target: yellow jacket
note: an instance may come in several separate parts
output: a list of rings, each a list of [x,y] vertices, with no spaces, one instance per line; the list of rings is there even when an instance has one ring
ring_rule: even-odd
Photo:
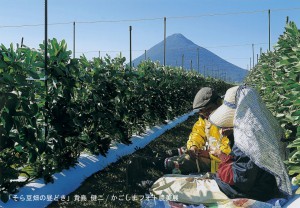
[[[208,137],[212,137],[216,138],[216,139],[220,145],[220,150],[224,153],[228,155],[231,151],[231,149],[229,145],[229,140],[227,136],[221,137],[219,130],[219,128],[214,125],[210,124],[207,120],[200,117],[199,117],[198,121],[194,124],[192,131],[189,136],[189,138],[187,142],[187,149],[190,149],[191,146],[196,146],[200,149],[205,146]]]

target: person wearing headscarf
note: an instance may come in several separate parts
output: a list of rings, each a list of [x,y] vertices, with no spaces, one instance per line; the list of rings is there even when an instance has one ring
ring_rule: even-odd
[[[200,172],[203,173],[209,172],[216,173],[220,159],[212,154],[209,154],[208,150],[203,150],[208,148],[217,152],[222,152],[228,155],[231,150],[229,144],[229,139],[225,134],[225,132],[220,132],[218,128],[212,124],[207,120],[210,114],[222,104],[222,98],[218,95],[216,91],[209,87],[202,87],[197,93],[194,98],[193,105],[193,110],[199,109],[199,118],[193,127],[188,139],[186,147],[182,147],[164,152],[152,152],[153,157],[147,158],[139,156],[132,157],[127,167],[128,182],[132,183],[138,179],[138,175],[143,175],[143,172],[137,170],[142,170],[149,167],[155,167],[165,173],[171,173],[188,174]],[[143,179],[140,183],[144,183]]]
[[[278,197],[287,196],[292,194],[290,181],[285,166],[283,162],[284,158],[284,145],[281,141],[284,135],[281,127],[269,110],[268,110],[257,92],[252,88],[244,86],[236,86],[227,90],[225,95],[223,104],[210,115],[209,121],[220,128],[233,128],[233,138],[230,142],[232,149],[231,153],[227,155],[223,153],[218,153],[218,156],[221,160],[217,173],[214,177],[220,189],[230,198],[249,198],[262,201],[266,201]]]
[[[216,173],[220,159],[207,151],[206,152],[206,148],[213,150],[217,152],[222,152],[227,155],[231,152],[229,144],[229,138],[227,137],[225,132],[220,132],[218,127],[212,124],[207,120],[210,114],[219,107],[222,103],[222,99],[215,90],[209,87],[202,87],[197,93],[194,98],[193,105],[193,109],[199,109],[199,117],[197,121],[194,125],[188,139],[186,149],[182,151],[183,148],[178,149],[179,156],[169,157],[165,159],[165,167],[170,171],[174,173],[179,173],[186,174],[200,172],[209,172]]]
[[[193,109],[199,109],[199,117],[198,121],[194,125],[192,131],[189,136],[187,143],[187,149],[195,151],[202,149],[205,145],[209,137],[214,137],[218,141],[220,145],[219,149],[226,154],[230,154],[230,148],[228,144],[229,141],[227,137],[223,137],[220,133],[218,128],[214,125],[213,125],[207,120],[210,114],[219,107],[222,103],[222,99],[213,89],[208,87],[203,87],[205,88],[200,89],[196,95],[194,99],[193,105]]]

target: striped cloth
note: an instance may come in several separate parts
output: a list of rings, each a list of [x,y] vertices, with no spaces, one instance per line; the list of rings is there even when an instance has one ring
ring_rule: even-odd
[[[279,189],[284,195],[292,195],[291,184],[283,160],[285,160],[285,144],[279,140],[284,137],[283,130],[278,122],[265,105],[256,91],[250,87],[240,86],[237,91],[236,98],[237,107],[234,118],[234,133],[235,143],[240,150],[244,152],[256,165],[274,175]]]

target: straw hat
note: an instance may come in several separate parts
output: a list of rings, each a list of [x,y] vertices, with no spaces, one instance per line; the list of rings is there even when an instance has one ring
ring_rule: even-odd
[[[204,107],[208,104],[212,102],[213,102],[219,98],[218,94],[211,88],[209,87],[204,87],[200,89],[196,95],[193,102],[193,109],[200,109]]]
[[[234,114],[235,114],[236,107],[236,103],[235,99],[237,90],[239,87],[240,86],[234,86],[236,87],[229,88],[226,92],[225,97],[224,95],[224,100],[223,104],[212,113],[209,118],[209,121],[215,125],[219,127],[225,128],[228,127],[233,127]]]

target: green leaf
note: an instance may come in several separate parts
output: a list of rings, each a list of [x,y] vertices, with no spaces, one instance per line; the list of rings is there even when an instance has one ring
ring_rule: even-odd
[[[277,119],[278,118],[281,118],[285,116],[285,114],[281,113],[280,113],[276,114]]]
[[[12,61],[10,57],[9,57],[4,53],[2,53],[3,57],[3,60],[6,62],[11,62]]]
[[[294,122],[295,120],[296,119],[292,116],[290,115],[292,114],[287,114],[285,117],[287,121]]]
[[[297,162],[295,161],[300,161],[300,151],[296,151],[295,153],[290,156],[289,160],[293,161]]]
[[[294,103],[290,100],[287,100],[283,102],[282,105],[285,106],[289,106]]]
[[[24,112],[30,115],[31,114],[31,110],[28,105],[28,101],[24,101],[24,99],[21,103],[22,108]]]
[[[14,80],[12,76],[6,73],[4,73],[2,74],[4,81],[12,83],[14,82]]]
[[[42,154],[46,149],[46,145],[47,147],[46,143],[42,142],[37,142],[38,152],[40,154]]]
[[[288,59],[288,57],[285,57],[284,59],[279,62],[279,65],[277,62],[277,66],[281,67],[282,66],[288,65],[290,63]]]
[[[37,72],[32,69],[30,69],[29,68],[28,73],[33,79],[40,79],[40,78]]]
[[[300,99],[299,98],[295,100],[297,101],[294,102],[294,105],[300,105]]]
[[[1,201],[5,203],[8,202],[9,198],[9,194],[5,191],[1,191],[0,196]]]
[[[29,155],[28,162],[30,163],[32,163],[36,162],[37,157],[37,153],[35,151],[31,151]]]
[[[10,132],[10,131],[12,128],[14,123],[13,120],[12,116],[10,115],[6,112],[2,112],[2,122],[4,125],[6,132]]]
[[[31,110],[31,114],[33,115],[37,114],[39,109],[37,103],[34,103],[30,105]]]
[[[291,115],[295,117],[300,116],[300,110],[296,110],[298,111],[293,112]]]
[[[300,173],[300,166],[290,166],[288,169],[289,175],[292,175],[296,173]]]
[[[20,145],[16,145],[15,147],[14,145],[14,149],[18,152],[24,152],[23,149],[24,148]]]
[[[17,74],[15,78],[17,79],[15,80],[19,83],[18,84],[24,85],[22,86],[27,85],[26,76],[19,74]]]
[[[296,138],[298,139],[295,139],[292,143],[287,146],[287,148],[298,147],[300,147],[300,138]]]
[[[296,194],[300,194],[300,188],[298,188],[295,193]]]
[[[6,105],[5,105],[7,109],[8,109],[10,113],[15,113],[16,110],[18,105],[19,105],[19,101],[17,97],[16,96],[12,96],[14,97],[10,97],[6,102]]]
[[[6,98],[4,96],[0,96],[0,109],[1,111],[4,106],[5,106],[6,102]]]

